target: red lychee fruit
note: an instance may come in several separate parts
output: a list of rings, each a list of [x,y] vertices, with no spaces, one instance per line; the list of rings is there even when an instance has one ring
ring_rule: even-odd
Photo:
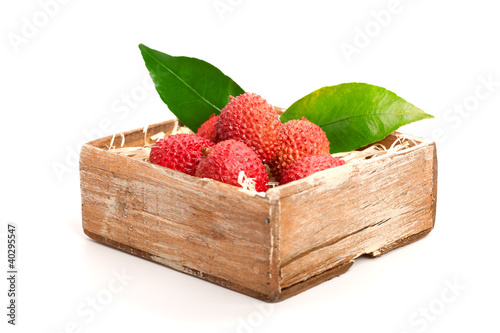
[[[218,117],[214,114],[212,114],[207,121],[204,122],[197,131],[196,135],[200,136],[215,143],[217,142],[217,132],[216,125]]]
[[[345,164],[345,161],[337,157],[333,157],[330,155],[316,155],[314,156],[308,156],[301,159],[297,161],[293,164],[287,167],[283,173],[279,184],[281,185],[297,180],[304,178],[317,172]]]
[[[213,148],[205,149],[206,157],[203,158],[197,167],[195,175],[199,177],[212,179],[240,187],[242,186],[238,183],[238,177],[241,171],[245,172],[246,177],[254,179],[256,192],[265,192],[269,187],[268,183],[269,179],[265,167],[256,153],[250,148],[243,143],[235,140],[226,140],[218,143]]]
[[[284,139],[276,158],[269,164],[272,174],[280,182],[282,174],[287,167],[302,158],[307,156],[322,155],[329,154],[330,144],[325,132],[317,125],[303,117],[299,120],[291,120],[283,124],[284,135]]]
[[[272,106],[263,98],[256,94],[247,92],[234,98],[230,98],[228,103],[222,110],[217,121],[217,126],[218,140],[222,141],[231,139],[243,142],[257,153],[263,163],[267,163],[273,160],[276,156],[283,140],[283,129],[278,115]]]
[[[158,140],[152,148],[150,154],[150,162],[159,165],[185,173],[189,175],[194,175],[197,165],[204,156],[201,151],[201,147],[213,147],[214,143],[202,137],[192,134],[177,134],[166,136],[165,138]]]

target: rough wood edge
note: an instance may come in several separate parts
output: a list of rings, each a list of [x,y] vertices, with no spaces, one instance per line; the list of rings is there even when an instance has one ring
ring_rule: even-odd
[[[270,188],[266,193],[266,196],[285,198],[298,193],[306,191],[314,187],[321,185],[334,179],[338,179],[346,166],[338,166],[338,167],[322,171],[305,178],[283,185],[274,188]],[[387,154],[375,157],[370,159],[352,162],[346,165],[355,166],[390,158],[411,153],[416,150],[425,149],[433,149],[433,153],[436,154],[435,149],[435,143],[431,140],[426,139],[398,132],[394,132],[379,142],[386,140],[390,143],[397,139],[396,135],[404,135],[409,138],[416,141],[417,144],[405,149],[389,155]]]
[[[306,280],[283,289],[282,289],[278,299],[273,300],[273,302],[279,302],[285,300],[298,294],[306,290],[316,286],[322,283],[340,275],[348,271],[353,264],[354,264],[354,260],[338,265],[330,269],[310,278]]]
[[[432,228],[434,228],[436,217],[437,205],[437,201],[438,179],[438,164],[437,151],[437,147],[435,142],[432,142],[431,147],[432,145],[433,151],[433,184],[432,201],[431,208],[433,212],[432,215]]]
[[[104,237],[87,230],[88,229],[82,228],[85,234],[92,239],[108,246],[115,248],[124,252],[129,253],[144,259],[157,263],[175,270],[210,282],[226,288],[257,299],[268,302],[274,302],[270,295],[260,293],[248,288],[203,272],[189,268],[180,264],[172,265],[168,265],[165,261],[155,260],[156,256],[148,252],[115,241]]]
[[[270,260],[270,266],[269,270],[270,274],[269,278],[270,288],[270,300],[279,299],[281,291],[280,287],[281,275],[281,265],[280,248],[281,206],[280,198],[271,197],[267,197],[270,206],[269,211],[269,223],[271,223],[270,234],[271,239]]]
[[[342,274],[348,271],[356,261],[354,259],[331,268],[330,269],[308,279],[283,289],[278,292],[267,295],[260,293],[245,287],[217,277],[180,265],[171,266],[162,261],[154,260],[155,256],[149,253],[106,238],[89,231],[84,228],[84,232],[88,237],[106,245],[162,265],[178,271],[210,282],[226,288],[263,301],[273,303],[280,302],[318,285]],[[395,242],[379,250],[365,254],[373,258],[376,258],[393,250],[421,239],[427,235],[433,229],[430,228]]]
[[[266,192],[266,197],[270,196],[283,198],[295,193],[303,191],[313,186],[319,185],[328,174],[342,167],[338,167],[330,170],[323,171],[321,175],[312,175],[303,180],[293,182],[270,189]],[[432,140],[400,132],[394,131],[385,138],[377,142],[390,146],[399,136],[403,135],[408,138],[415,141],[417,144],[398,152],[393,155],[384,155],[368,160],[359,161],[354,163],[368,163],[374,160],[383,159],[391,156],[409,153],[416,149],[421,149],[432,145],[435,151],[435,144]],[[165,121],[152,124],[148,126],[146,136],[148,140],[151,135],[166,130],[166,134],[170,134],[171,130],[175,125],[182,126],[182,124],[176,117]],[[125,146],[132,145],[145,137],[141,127],[124,132],[120,132],[126,137],[141,137],[133,140],[125,140]],[[84,144],[99,149],[105,149],[106,143],[111,142],[113,135],[105,137],[88,142]],[[286,110],[285,108],[273,107],[279,115],[283,114]],[[121,138],[118,136],[114,138],[116,143],[120,142]],[[310,183],[310,186],[303,186],[307,183]]]
[[[162,261],[154,260],[155,256],[148,252],[108,239],[83,228],[85,234],[92,239],[98,242],[144,259],[157,263],[175,270],[201,279],[240,293],[266,302],[273,303],[280,302],[296,295],[308,289],[320,284],[344,273],[353,265],[354,260],[337,266],[307,280],[286,288],[278,292],[267,295],[260,293],[245,287],[217,277],[180,265],[171,266]]]
[[[279,298],[273,301],[279,302],[296,295],[306,290],[347,272],[355,262],[355,259],[361,256],[361,255],[349,261],[333,267],[321,273],[306,280],[282,289]],[[429,228],[418,233],[396,241],[376,251],[364,254],[372,258],[376,258],[391,251],[408,244],[418,241],[428,235],[433,228]]]
[[[429,234],[433,228],[432,226],[431,228],[423,230],[415,234],[409,236],[405,238],[399,239],[394,242],[387,245],[375,251],[364,254],[372,258],[375,258],[380,256],[388,252],[417,241],[423,238]]]
[[[79,163],[79,173],[87,158],[87,155],[112,154],[121,163],[133,163],[138,167],[142,167],[145,165],[156,170],[166,176],[175,178],[181,181],[195,184],[202,187],[208,185],[215,186],[226,193],[229,192],[236,195],[245,196],[254,200],[269,202],[268,198],[246,191],[242,188],[207,178],[202,178],[189,175],[179,171],[167,168],[148,162],[146,162],[131,158],[124,155],[116,154],[109,150],[100,147],[93,144],[95,141],[83,144],[81,149]]]
[[[165,134],[170,134],[172,130],[175,126],[183,126],[177,118],[173,118],[165,121],[152,124],[147,126],[146,140],[150,143],[155,142],[150,140],[151,136],[160,132],[165,132]],[[121,143],[121,134],[123,134],[126,138],[124,147],[137,145],[137,142],[143,142],[145,135],[142,128],[137,128],[131,130],[115,133],[115,139],[114,143],[118,148]],[[86,143],[87,145],[102,149],[105,149],[112,139],[114,135],[110,135]]]

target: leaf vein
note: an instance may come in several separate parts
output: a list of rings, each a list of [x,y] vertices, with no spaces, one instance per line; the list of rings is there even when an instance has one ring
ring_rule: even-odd
[[[180,77],[172,70],[166,66],[149,52],[148,53],[160,66],[164,68],[173,75],[181,82],[186,86],[201,99],[205,102],[210,106],[218,111],[220,111],[220,109],[219,108],[204,97],[196,90],[192,87]]]
[[[348,120],[352,118],[363,117],[368,116],[366,117],[375,116],[382,116],[380,115],[389,116],[408,116],[408,114],[402,113],[403,114],[391,113],[373,113],[371,114],[364,114],[356,115],[340,118],[328,123],[322,124],[320,125],[321,127],[326,126],[337,123],[338,122]]]

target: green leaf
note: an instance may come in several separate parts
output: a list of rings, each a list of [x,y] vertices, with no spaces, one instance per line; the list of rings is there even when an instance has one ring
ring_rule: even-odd
[[[149,71],[161,99],[165,102],[172,113],[185,125],[195,132],[203,122],[207,120],[211,114],[219,114],[221,109],[228,103],[229,95],[236,96],[244,93],[243,89],[231,79],[214,66],[200,59],[185,57],[174,57],[140,44],[139,46],[147,68]]]
[[[420,120],[433,117],[385,88],[363,83],[345,83],[334,86],[324,87],[313,92],[297,101],[289,107],[281,117],[282,122],[294,119],[299,119],[304,116],[310,121],[318,125],[325,131],[330,142],[330,153],[351,151],[383,139],[392,132],[404,125]]]

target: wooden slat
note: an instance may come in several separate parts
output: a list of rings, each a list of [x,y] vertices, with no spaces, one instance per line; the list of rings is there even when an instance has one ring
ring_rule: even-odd
[[[353,259],[363,254],[376,252],[392,243],[423,231],[432,229],[435,216],[435,148],[433,144],[417,146],[411,150],[371,160],[348,164],[317,175],[303,184],[297,182],[292,189],[283,188],[289,195],[281,198],[281,232],[280,237],[281,287],[285,288]]]
[[[148,163],[133,160],[86,144],[81,152],[81,170],[83,226],[86,231],[116,242],[151,254],[153,259],[180,270],[184,267],[214,276],[265,294],[269,294],[271,233],[268,223],[270,208],[266,199],[249,195],[230,185],[190,176]]]

